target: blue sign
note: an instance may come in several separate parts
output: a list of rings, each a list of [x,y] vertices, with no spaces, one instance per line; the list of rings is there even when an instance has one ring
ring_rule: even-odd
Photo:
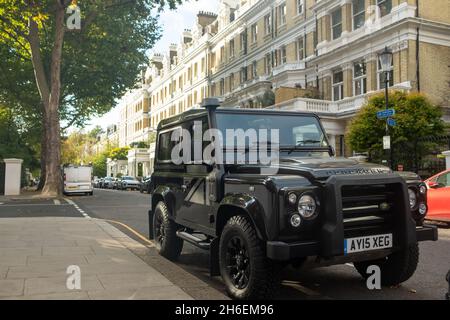
[[[388,118],[387,122],[389,126],[393,127],[397,125],[397,123],[394,119],[390,118]]]
[[[385,119],[391,117],[395,115],[395,110],[393,109],[389,109],[385,110],[377,112],[377,118],[380,119]]]

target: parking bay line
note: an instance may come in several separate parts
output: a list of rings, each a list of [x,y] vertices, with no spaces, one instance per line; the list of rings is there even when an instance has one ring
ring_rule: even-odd
[[[129,226],[121,222],[119,222],[114,220],[102,219],[103,221],[108,222],[115,224],[117,224],[125,228],[139,238],[148,244],[153,247],[155,246],[153,242]]]

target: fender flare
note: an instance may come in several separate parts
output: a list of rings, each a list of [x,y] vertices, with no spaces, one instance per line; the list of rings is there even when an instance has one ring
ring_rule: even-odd
[[[262,240],[267,240],[267,231],[264,219],[264,209],[257,199],[251,195],[245,194],[230,194],[226,195],[220,203],[217,211],[216,232],[224,226],[220,225],[226,223],[222,217],[228,217],[229,210],[226,210],[230,207],[245,211],[248,216],[251,220],[256,230],[257,236]]]
[[[158,202],[161,200],[166,204],[169,210],[169,218],[173,218],[175,195],[173,193],[170,187],[165,185],[160,185],[155,189],[151,195],[150,202],[150,210],[148,211],[149,227],[149,238],[153,240],[153,217],[155,208]]]

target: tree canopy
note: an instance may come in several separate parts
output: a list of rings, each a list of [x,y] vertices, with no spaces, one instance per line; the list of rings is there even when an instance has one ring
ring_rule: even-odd
[[[424,95],[416,93],[409,94],[397,91],[389,94],[389,107],[396,110],[395,118],[397,125],[390,128],[391,142],[397,164],[401,162],[407,163],[413,161],[414,156],[417,156],[416,162],[420,160],[423,156],[427,154],[432,146],[426,143],[420,144],[417,142],[426,137],[442,134],[444,131],[444,123],[442,119],[442,112],[439,107],[433,105]],[[371,161],[380,161],[383,156],[383,138],[386,134],[386,120],[377,118],[377,112],[385,109],[385,97],[383,93],[370,98],[367,104],[361,108],[359,112],[351,122],[347,134],[347,141],[354,151],[368,154]],[[417,167],[417,163],[414,165],[410,167]]]
[[[61,121],[64,127],[82,126],[90,117],[102,115],[110,110],[118,98],[135,85],[140,74],[147,61],[146,51],[151,48],[160,36],[160,30],[157,20],[157,12],[167,6],[174,8],[182,0],[92,0],[88,1],[62,0],[23,0],[19,1],[0,1],[0,75],[0,101],[10,108],[14,107],[20,110],[24,119],[35,118],[30,123],[40,123],[36,130],[41,135],[41,159],[43,166],[44,194],[56,194],[61,192],[61,180],[59,176],[59,167],[61,163]],[[81,28],[73,30],[66,27],[76,7],[81,14]]]
[[[121,148],[113,148],[109,154],[109,158],[110,158],[113,160],[127,160],[128,158],[128,151],[131,149],[128,147],[125,147]]]

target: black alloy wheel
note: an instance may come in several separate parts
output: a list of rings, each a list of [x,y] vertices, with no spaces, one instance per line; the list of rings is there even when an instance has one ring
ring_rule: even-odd
[[[248,253],[248,246],[243,238],[239,236],[234,236],[229,240],[227,245],[226,260],[226,269],[231,280],[234,286],[238,289],[244,289],[248,284],[250,276],[250,261]]]

